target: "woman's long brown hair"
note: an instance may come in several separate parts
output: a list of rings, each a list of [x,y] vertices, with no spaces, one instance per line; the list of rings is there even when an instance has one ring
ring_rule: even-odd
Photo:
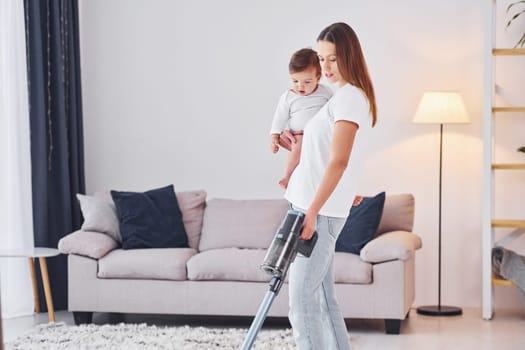
[[[333,43],[336,49],[336,54],[339,71],[343,79],[350,84],[360,88],[365,94],[369,102],[370,108],[370,113],[372,117],[372,127],[377,123],[377,109],[375,95],[373,86],[359,40],[353,29],[346,23],[339,22],[326,27],[318,36],[317,41],[327,41]]]

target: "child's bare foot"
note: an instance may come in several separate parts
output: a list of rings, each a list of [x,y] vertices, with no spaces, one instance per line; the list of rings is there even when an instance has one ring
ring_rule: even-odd
[[[280,187],[283,189],[286,189],[287,188],[290,177],[288,176],[287,178],[286,176],[284,177],[278,182]]]

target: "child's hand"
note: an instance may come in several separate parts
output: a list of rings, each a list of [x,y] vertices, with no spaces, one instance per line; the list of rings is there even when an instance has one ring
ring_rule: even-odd
[[[272,153],[277,153],[279,149],[279,134],[273,134],[272,136],[271,147],[270,145]]]
[[[363,199],[363,197],[359,195],[358,195],[354,198],[353,205],[353,206],[357,206],[360,205]]]

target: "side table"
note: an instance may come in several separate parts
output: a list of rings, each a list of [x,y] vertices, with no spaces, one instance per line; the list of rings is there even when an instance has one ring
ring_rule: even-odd
[[[0,249],[0,257],[19,257],[28,258],[29,260],[30,271],[32,280],[33,291],[35,307],[35,312],[40,314],[40,309],[34,261],[38,257],[41,272],[47,308],[50,322],[55,322],[55,317],[51,291],[48,274],[48,271],[46,262],[46,258],[56,256],[60,254],[59,249],[50,248],[37,247],[30,249]]]

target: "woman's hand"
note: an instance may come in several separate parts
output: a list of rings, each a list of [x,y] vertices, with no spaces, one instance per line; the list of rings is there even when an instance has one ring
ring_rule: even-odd
[[[293,134],[288,130],[284,130],[280,135],[279,141],[279,145],[289,151],[291,151],[291,145],[294,143],[296,143],[296,140]]]
[[[303,230],[302,230],[300,238],[305,240],[309,240],[312,237],[315,230],[316,226],[317,213],[312,210],[308,210],[306,213],[305,218],[303,222]]]

